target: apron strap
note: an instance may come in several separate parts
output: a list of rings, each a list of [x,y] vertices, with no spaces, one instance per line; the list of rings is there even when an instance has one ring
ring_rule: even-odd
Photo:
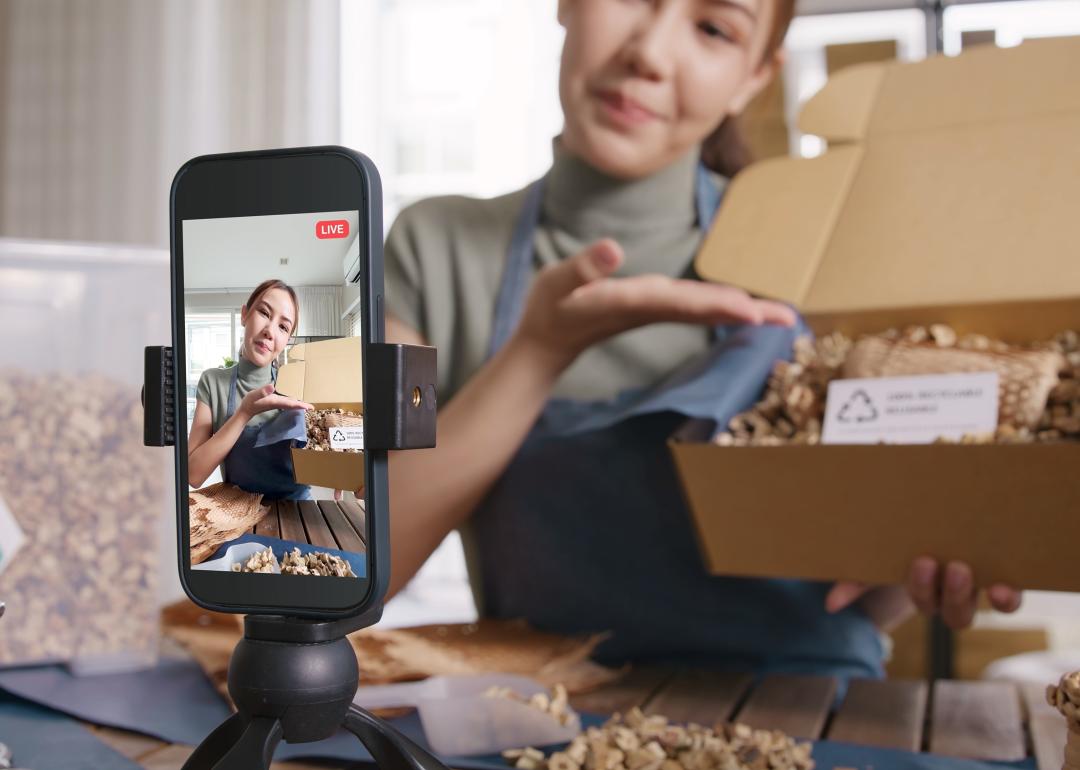
[[[524,203],[514,228],[496,301],[492,335],[487,356],[492,357],[510,338],[520,319],[532,274],[533,262],[534,235],[541,218],[543,194],[546,178],[541,178],[526,188]],[[712,179],[709,170],[699,163],[695,179],[695,204],[698,226],[704,232],[711,224],[720,206],[722,193]]]
[[[695,180],[695,202],[698,226],[704,236],[719,210],[722,199],[723,192],[714,182],[709,171],[703,164],[698,164]]]
[[[233,366],[227,406],[226,419],[230,418],[234,414],[236,406],[236,396],[238,385],[238,379],[239,361]]]
[[[507,341],[519,322],[532,271],[534,233],[540,221],[545,178],[541,178],[530,185],[526,190],[524,204],[513,231],[504,272],[496,301],[494,321],[488,356],[493,356]]]

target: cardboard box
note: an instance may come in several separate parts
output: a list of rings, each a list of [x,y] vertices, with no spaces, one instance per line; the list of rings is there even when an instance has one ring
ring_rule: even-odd
[[[734,180],[695,264],[702,277],[796,304],[818,334],[837,329],[850,335],[917,323],[948,322],[961,333],[980,332],[1017,343],[1045,339],[1065,328],[1080,328],[1080,96],[1074,77],[1080,70],[1080,38],[1029,42],[1015,49],[977,48],[956,58],[938,57],[914,64],[864,64],[840,71],[802,111],[801,129],[828,139],[830,150],[816,159],[774,159],[754,165]],[[1072,562],[1080,535],[1080,445],[719,447],[708,443],[707,425],[692,423],[670,444],[710,572],[888,583],[903,581],[913,557],[923,554],[969,562],[980,586],[1000,581],[1031,589],[1080,590],[1080,572]]]
[[[288,351],[288,362],[278,371],[277,392],[311,403],[318,409],[341,408],[363,414],[362,341],[361,337],[346,337],[338,339],[295,345]],[[294,467],[294,478],[299,483],[341,490],[355,490],[364,484],[364,454],[360,452],[319,451],[295,447],[291,450]]]

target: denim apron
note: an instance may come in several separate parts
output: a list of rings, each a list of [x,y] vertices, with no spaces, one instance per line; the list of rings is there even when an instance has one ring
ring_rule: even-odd
[[[221,464],[223,480],[250,492],[261,493],[268,499],[311,499],[310,487],[294,481],[291,453],[292,437],[296,435],[297,424],[303,428],[303,413],[298,410],[282,410],[275,417],[257,426],[247,425]],[[233,367],[226,418],[231,418],[235,412],[238,388],[239,364]],[[277,365],[271,365],[271,382],[276,384]],[[268,440],[272,436],[278,440]]]
[[[776,359],[791,358],[794,336],[807,331],[802,321],[796,330],[773,326],[728,325],[715,328],[709,348],[653,387],[625,391],[606,401],[550,400],[512,461],[472,516],[466,533],[485,617],[523,618],[539,629],[566,634],[610,632],[595,653],[600,662],[644,661],[768,672],[809,672],[849,676],[882,676],[883,647],[877,629],[862,611],[853,607],[832,615],[823,609],[830,584],[795,580],[713,576],[706,572],[666,441],[687,417],[708,419],[722,425],[757,401]],[[533,236],[540,218],[543,179],[530,186],[511,243],[497,300],[490,357],[508,340],[520,317],[533,268]],[[719,207],[720,195],[705,168],[699,168],[694,186],[698,221],[705,230]]]

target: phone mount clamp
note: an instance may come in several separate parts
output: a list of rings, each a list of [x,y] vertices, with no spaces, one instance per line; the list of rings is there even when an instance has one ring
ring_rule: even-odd
[[[342,727],[361,741],[381,770],[447,770],[440,760],[381,719],[352,704],[359,682],[359,665],[347,634],[376,623],[383,612],[380,604],[362,615],[334,620],[314,620],[272,615],[247,615],[242,639],[233,650],[228,672],[228,690],[238,710],[200,743],[184,765],[184,770],[245,770],[269,767],[278,742],[303,743],[326,739]],[[371,449],[409,449],[435,446],[435,348],[371,343],[368,353],[368,395],[377,394],[379,406],[365,420],[365,445]],[[144,443],[150,446],[174,445],[176,412],[173,350],[165,346],[145,349]]]

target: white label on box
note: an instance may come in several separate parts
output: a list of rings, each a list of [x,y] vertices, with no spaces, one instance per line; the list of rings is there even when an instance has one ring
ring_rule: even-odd
[[[0,497],[0,572],[4,571],[10,564],[25,541],[25,535],[5,503],[2,497]]]
[[[331,449],[339,450],[342,449],[364,449],[363,436],[364,438],[363,426],[357,426],[355,427],[336,427],[330,428],[330,441]]]
[[[958,439],[966,434],[987,434],[996,431],[998,419],[998,374],[994,372],[941,375],[835,380],[829,384],[822,438],[823,444],[927,444],[939,438]]]

